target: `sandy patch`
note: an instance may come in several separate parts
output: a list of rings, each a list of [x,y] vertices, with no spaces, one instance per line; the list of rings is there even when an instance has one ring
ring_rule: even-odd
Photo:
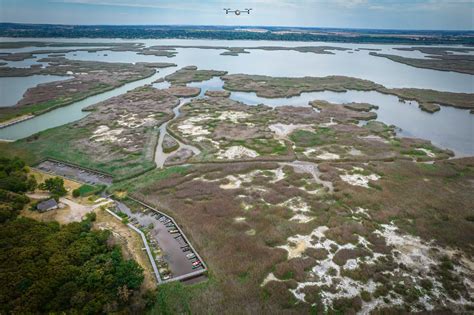
[[[92,136],[89,138],[93,140],[93,141],[100,142],[117,142],[121,141],[121,138],[117,137],[125,130],[122,128],[115,129],[111,129],[107,126],[103,125],[101,125],[94,131]]]
[[[417,151],[420,151],[425,153],[428,157],[432,158],[436,157],[436,154],[431,151],[431,150],[423,148],[416,148]]]
[[[231,122],[235,124],[239,123],[239,120],[242,119],[248,118],[250,115],[250,114],[244,112],[238,111],[223,111],[217,118],[217,119],[222,120],[230,120]]]
[[[340,158],[341,157],[337,154],[332,153],[328,152],[324,152],[324,153],[317,155],[316,158],[323,160],[335,160]]]
[[[255,229],[252,229],[248,230],[244,233],[247,235],[252,236],[256,235],[256,233]]]
[[[400,283],[409,283],[413,288],[421,289],[421,282],[428,280],[434,285],[431,291],[419,290],[420,294],[415,302],[411,303],[408,312],[417,312],[450,306],[456,309],[457,305],[472,305],[472,301],[468,301],[463,296],[454,301],[448,294],[448,289],[444,288],[440,277],[437,273],[433,273],[434,267],[440,265],[443,257],[457,258],[454,267],[456,274],[460,276],[469,293],[474,291],[474,285],[472,279],[474,263],[460,251],[433,245],[414,236],[400,233],[397,227],[392,224],[382,224],[380,229],[373,232],[383,238],[391,249],[389,254],[385,254],[374,252],[369,256],[348,259],[342,267],[336,264],[333,259],[338,250],[361,248],[371,252],[372,244],[365,238],[359,235],[357,244],[347,244],[341,245],[325,237],[328,227],[320,226],[308,235],[296,235],[288,238],[288,245],[278,246],[288,251],[288,259],[304,256],[306,248],[324,248],[328,253],[327,257],[317,262],[308,275],[311,280],[298,282],[296,289],[289,289],[297,299],[306,302],[303,288],[308,287],[322,288],[320,296],[326,310],[331,307],[334,301],[341,298],[352,298],[359,295],[364,291],[372,293],[385,284],[376,282],[370,278],[366,281],[355,280],[341,273],[344,270],[357,270],[361,264],[376,264],[380,258],[390,255],[397,265],[404,268],[397,267],[383,272],[389,276],[400,279]],[[403,297],[392,289],[388,295],[381,297],[374,297],[368,302],[362,302],[361,314],[368,314],[379,307],[390,307],[405,304]],[[279,281],[273,274],[269,274],[262,283],[262,286],[271,281]],[[357,208],[352,213],[368,216],[367,209]],[[327,291],[323,288],[332,288]]]
[[[219,152],[217,158],[220,159],[231,159],[250,158],[254,158],[258,156],[258,153],[255,151],[247,148],[243,146],[232,146],[227,149],[227,150]]]
[[[278,138],[285,138],[294,131],[300,129],[310,129],[311,126],[307,124],[287,124],[278,123],[270,125],[269,124],[269,129],[275,133]]]
[[[350,146],[349,151],[348,153],[353,156],[361,156],[365,154],[361,153],[363,152],[359,150],[354,148],[355,147],[351,147]]]
[[[146,117],[139,117],[138,114],[134,113],[128,113],[130,114],[125,114],[118,116],[121,118],[116,120],[116,122],[120,125],[129,129],[135,129],[142,126],[150,126],[157,122],[156,121],[152,116],[154,115],[149,115]]]
[[[295,171],[296,172],[300,172],[308,173],[312,175],[315,182],[322,185],[325,188],[330,192],[333,192],[334,188],[332,182],[328,181],[324,181],[320,179],[321,173],[318,168],[318,165],[314,163],[310,162],[302,161],[293,161],[295,162],[287,163],[281,163],[281,165],[288,165],[293,167]]]
[[[245,222],[246,218],[244,217],[235,217],[234,220],[234,222],[238,223],[243,222]]]
[[[275,281],[282,281],[275,277],[276,276],[272,273],[271,273],[269,274],[268,274],[266,278],[263,281],[261,285],[262,287],[266,285],[268,282]]]
[[[299,223],[307,223],[313,220],[315,218],[311,217],[310,217],[304,214],[297,214],[290,218],[290,221],[295,221]]]
[[[349,184],[354,186],[358,186],[362,187],[369,188],[369,182],[372,181],[376,181],[380,179],[381,178],[379,175],[375,174],[364,175],[356,172],[358,172],[364,171],[363,170],[363,169],[355,167],[354,167],[352,171],[352,174],[346,173],[342,175],[340,175],[340,178],[345,182]]]
[[[179,124],[178,129],[183,134],[192,136],[207,135],[211,133],[206,129],[205,129],[201,126],[192,124],[192,123]]]
[[[335,122],[333,117],[331,117],[330,120],[330,122],[326,123],[320,123],[319,126],[322,127],[328,127],[333,126],[338,124],[339,123]]]

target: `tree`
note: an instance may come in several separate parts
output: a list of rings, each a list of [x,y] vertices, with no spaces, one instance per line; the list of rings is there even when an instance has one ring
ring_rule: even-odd
[[[45,182],[40,184],[39,187],[40,189],[49,191],[53,196],[61,197],[67,194],[67,192],[64,186],[64,181],[62,178],[58,177],[53,177],[55,178],[49,178],[45,180]]]
[[[35,177],[32,175],[31,174],[26,182],[27,188],[28,191],[32,192],[37,188],[38,184]]]

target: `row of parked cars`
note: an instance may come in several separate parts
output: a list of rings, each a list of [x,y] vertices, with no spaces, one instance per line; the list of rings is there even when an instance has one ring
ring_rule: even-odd
[[[169,233],[174,235],[174,238],[182,244],[180,247],[183,252],[187,253],[186,258],[190,260],[192,264],[192,269],[197,269],[202,267],[202,263],[197,256],[193,251],[191,247],[186,241],[182,235],[180,231],[171,219],[164,215],[156,213],[155,216],[167,229]]]
[[[130,221],[131,224],[145,232],[146,237],[151,251],[152,251],[156,265],[161,276],[162,280],[169,280],[173,276],[168,264],[164,259],[162,251],[156,239],[151,236],[147,229],[144,225],[140,224],[137,218],[132,218]]]

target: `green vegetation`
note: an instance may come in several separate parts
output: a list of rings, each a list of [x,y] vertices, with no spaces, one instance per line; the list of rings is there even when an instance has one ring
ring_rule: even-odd
[[[5,37],[16,37],[20,36],[32,38],[51,37],[53,33],[55,37],[68,38],[125,38],[132,39],[143,38],[147,39],[151,38],[155,39],[166,38],[174,39],[178,38],[197,39],[242,40],[267,40],[290,41],[330,42],[369,43],[388,44],[414,44],[418,46],[421,42],[425,45],[440,45],[444,44],[455,45],[472,44],[472,39],[469,32],[450,32],[444,33],[429,31],[402,31],[398,32],[391,30],[361,30],[354,29],[326,30],[319,28],[296,29],[292,27],[265,27],[270,31],[264,32],[237,31],[233,28],[225,26],[177,26],[158,25],[151,27],[147,25],[126,25],[128,27],[107,25],[69,25],[65,27],[61,25],[42,24],[32,27],[28,24],[22,24],[2,23],[0,27],[0,36]],[[5,42],[3,47],[18,47],[20,44]]]
[[[224,71],[206,70],[197,70],[197,68],[193,66],[189,66],[176,71],[176,72],[165,77],[165,79],[173,84],[184,84],[188,83],[193,82],[207,81],[215,76],[222,76],[228,73]]]
[[[105,187],[106,186],[94,186],[86,184],[82,185],[78,188],[73,190],[71,194],[75,197],[80,197],[78,196],[84,197],[89,196],[93,194],[96,194],[102,191]]]
[[[147,187],[151,183],[166,179],[175,175],[184,175],[189,171],[190,167],[188,166],[174,166],[163,169],[153,170],[142,175],[141,176],[119,182],[114,184],[107,189],[110,191],[131,190],[131,191]]]
[[[394,95],[398,97],[402,100],[413,100],[425,105],[424,108],[433,107],[428,104],[435,104],[470,109],[474,108],[473,97],[473,93],[459,93],[439,91],[426,89],[408,88],[387,88],[374,82],[357,78],[342,76],[310,77],[291,78],[283,77],[274,77],[255,75],[234,74],[232,75],[226,75],[222,77],[225,82],[224,89],[232,91],[254,92],[259,96],[272,98],[297,96],[304,92],[330,91],[339,92],[344,92],[348,90],[367,91],[376,91],[381,93]]]
[[[0,158],[0,255],[0,281],[3,285],[0,289],[0,314],[54,313],[92,314],[116,312],[127,309],[131,303],[137,299],[137,292],[143,281],[143,270],[135,261],[122,259],[121,249],[109,242],[111,233],[107,231],[91,231],[92,223],[95,219],[95,213],[88,214],[85,220],[61,226],[56,222],[44,223],[27,218],[17,217],[18,213],[30,200],[23,193],[35,186],[27,175],[28,169],[23,161],[17,158],[12,159]],[[65,192],[62,178],[49,178],[41,186],[59,195]]]
[[[2,223],[15,218],[20,210],[29,202],[29,198],[23,194],[27,191],[35,190],[37,184],[35,178],[32,176],[28,176],[28,169],[23,161],[17,158],[10,159],[4,158],[0,158],[0,223]]]
[[[410,58],[396,55],[388,54],[382,54],[374,52],[370,52],[370,55],[379,57],[383,57],[392,60],[392,61],[401,63],[415,67],[420,68],[432,69],[442,71],[452,71],[462,73],[470,74],[474,74],[474,66],[471,55],[463,56],[465,55],[432,55],[427,58]]]
[[[328,128],[319,128],[314,132],[303,130],[298,130],[294,132],[290,135],[290,139],[294,142],[296,146],[305,147],[311,147],[324,145],[332,142],[331,138],[334,134],[334,131]]]
[[[38,186],[40,189],[49,191],[54,198],[57,199],[67,194],[67,191],[64,186],[64,181],[62,178],[58,177],[53,177],[55,178],[50,178],[46,179],[44,183],[42,183]]]
[[[79,223],[71,223],[62,227],[57,223],[44,223],[25,218],[19,218],[2,224],[0,231],[0,241],[2,250],[0,254],[1,282],[5,284],[0,290],[0,309],[2,313],[60,313],[64,312],[90,314],[114,312],[124,308],[140,286],[143,280],[142,268],[135,262],[123,260],[119,247],[108,247],[107,242],[111,233],[107,231],[91,231],[91,223],[93,216]]]

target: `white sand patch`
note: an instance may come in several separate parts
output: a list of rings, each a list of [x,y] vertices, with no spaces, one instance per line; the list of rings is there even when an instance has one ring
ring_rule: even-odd
[[[310,212],[311,209],[309,205],[300,197],[294,197],[284,202],[279,204],[279,206],[287,207],[288,208],[294,212]]]
[[[350,146],[349,151],[348,153],[353,156],[361,156],[363,155],[362,151],[359,150],[353,147],[351,147]]]
[[[459,305],[473,305],[472,300],[461,297],[457,300],[452,299],[442,284],[440,275],[433,273],[434,267],[440,264],[444,255],[455,259],[454,271],[464,282],[471,297],[474,287],[471,278],[474,273],[474,262],[458,250],[436,246],[417,237],[399,233],[398,228],[392,224],[381,225],[381,229],[373,232],[386,240],[387,245],[392,246],[390,255],[397,265],[403,265],[403,268],[390,269],[382,272],[402,283],[408,284],[419,290],[420,294],[417,301],[411,303],[408,312],[428,311],[451,306],[450,310],[456,310]],[[368,250],[373,246],[365,238],[359,235],[357,244],[348,244],[340,245],[324,236],[328,227],[321,226],[308,235],[296,235],[288,238],[288,244],[280,247],[288,251],[288,259],[302,257],[306,248],[324,248],[329,253],[325,259],[318,261],[317,265],[312,268],[308,275],[311,280],[299,282],[295,289],[288,289],[300,301],[306,302],[306,295],[303,290],[306,287],[315,287],[320,289],[320,297],[326,311],[331,307],[334,301],[341,298],[352,298],[358,296],[364,291],[374,293],[377,288],[384,285],[371,279],[365,282],[356,280],[343,275],[342,270],[356,270],[363,264],[372,264],[377,263],[378,259],[387,255],[380,253],[374,252],[372,256],[358,257],[354,259],[348,259],[342,267],[334,263],[333,258],[338,251],[344,248],[353,249],[362,247]],[[373,298],[368,302],[363,302],[360,314],[368,314],[380,307],[389,307],[406,304],[401,295],[392,290],[387,296]],[[421,280],[429,280],[433,285],[433,289],[429,291],[423,290],[421,286]],[[368,215],[366,209],[358,208],[354,212],[359,214]],[[262,286],[274,279],[274,274],[268,275]],[[331,290],[325,290],[328,286]]]
[[[312,237],[319,238],[324,237],[324,233],[329,229],[325,226],[321,226],[313,230],[311,234],[307,235],[299,235],[293,236],[288,238],[288,244],[277,247],[287,250],[288,254],[288,259],[297,258],[295,257],[300,257],[305,250],[310,247],[317,248],[311,243]]]
[[[125,130],[121,128],[111,130],[108,126],[102,125],[101,125],[94,131],[92,137],[91,135],[90,139],[97,142],[119,142],[122,140],[118,136]]]
[[[332,182],[328,181],[324,181],[320,179],[321,173],[318,168],[318,165],[314,163],[310,162],[300,161],[293,161],[295,162],[287,163],[281,163],[281,165],[288,165],[293,167],[296,173],[297,172],[303,172],[308,173],[312,175],[315,182],[322,185],[324,187],[330,192],[333,192],[334,188]]]
[[[226,184],[221,184],[220,187],[222,189],[235,189],[240,188],[242,183],[251,183],[254,177],[259,171],[257,170],[249,173],[243,174],[232,175],[228,175],[224,178],[229,182]]]
[[[271,183],[275,183],[285,178],[285,174],[282,168],[283,167],[280,167],[274,170],[268,170],[273,173],[273,179],[269,182]]]
[[[299,223],[307,223],[313,220],[315,218],[311,217],[310,217],[304,214],[295,214],[294,216],[290,218],[290,221],[295,221]]]
[[[277,123],[275,124],[269,125],[269,129],[275,133],[277,137],[284,138],[286,137],[294,131],[300,129],[310,129],[311,125],[305,124],[287,124]]]
[[[276,276],[272,273],[271,273],[269,274],[268,274],[266,278],[265,278],[261,284],[262,287],[266,285],[268,283],[272,281],[282,281],[275,277]]]
[[[208,120],[212,118],[210,115],[206,114],[202,115],[200,115],[193,117],[191,117],[185,120],[181,123],[177,127],[179,131],[186,135],[195,136],[201,136],[210,134],[210,131],[203,127],[203,126],[196,124],[207,120]]]
[[[304,150],[303,153],[305,155],[308,157],[312,156],[312,155],[319,150],[312,148],[308,148]]]
[[[220,159],[230,159],[249,158],[254,158],[258,156],[258,153],[255,151],[247,148],[243,146],[232,146],[227,149],[227,150],[219,152],[217,158]]]
[[[253,205],[251,205],[245,202],[243,202],[242,201],[241,206],[244,211],[248,211],[252,209],[253,207]]]
[[[196,123],[212,119],[212,116],[208,114],[204,114],[202,115],[194,116],[187,119],[186,121],[190,123]]]
[[[363,291],[374,292],[378,286],[373,280],[369,280],[366,284],[341,275],[341,267],[333,262],[334,252],[332,248],[337,248],[336,252],[342,249],[354,249],[358,246],[348,243],[349,244],[340,245],[333,241],[325,238],[325,233],[329,228],[322,226],[316,229],[309,235],[304,236],[298,235],[288,238],[288,245],[279,247],[288,250],[288,258],[301,257],[303,252],[308,248],[325,248],[329,255],[323,260],[319,261],[317,265],[312,268],[310,274],[314,280],[306,282],[299,282],[296,289],[290,289],[296,298],[305,302],[305,294],[302,290],[307,286],[318,286],[316,287],[326,286],[335,288],[335,290],[327,291],[321,291],[321,297],[326,309],[330,306],[334,300],[345,297],[350,298],[358,295]],[[356,269],[359,264],[358,260],[348,260],[343,268],[350,269]]]
[[[343,267],[343,269],[348,270],[356,270],[359,265],[357,260],[355,259],[348,259]]]
[[[222,120],[230,120],[231,122],[236,124],[240,122],[238,120],[247,118],[251,115],[249,114],[244,112],[238,111],[223,111],[217,118],[217,119]]]
[[[380,176],[376,174],[372,174],[366,175],[355,173],[365,171],[362,169],[357,167],[353,167],[352,174],[346,173],[342,175],[340,175],[340,178],[345,182],[349,184],[354,186],[358,186],[362,187],[369,188],[369,181],[376,181],[380,179],[381,178]]]
[[[339,123],[335,122],[333,117],[331,117],[330,120],[330,122],[326,123],[320,123],[319,126],[322,127],[328,127],[333,126],[338,124]]]
[[[111,129],[107,126],[105,125],[101,125],[92,133],[95,135],[99,135],[104,133],[110,130]]]
[[[198,142],[207,142],[211,143],[214,147],[219,148],[220,145],[219,142],[216,141],[210,138],[202,136],[199,136],[194,138],[194,140]]]
[[[183,134],[192,136],[207,135],[211,133],[206,129],[205,129],[201,126],[195,125],[191,123],[183,123],[185,124],[181,124],[178,126],[178,130]]]
[[[221,184],[219,187],[222,189],[235,189],[240,188],[242,181],[241,179],[237,177],[232,175],[229,175],[224,178],[230,181],[226,184]]]
[[[426,242],[415,236],[399,233],[397,227],[392,224],[383,224],[381,229],[373,232],[385,238],[387,245],[393,246],[392,255],[395,262],[402,264],[406,267],[403,271],[397,269],[393,271],[397,273],[402,273],[410,278],[419,288],[421,280],[429,280],[433,283],[434,287],[432,291],[433,296],[425,294],[420,297],[418,301],[425,306],[427,310],[433,309],[435,304],[441,302],[443,306],[448,302],[457,305],[474,305],[473,301],[468,301],[461,296],[457,301],[450,298],[437,275],[432,273],[433,267],[437,265],[441,264],[443,257],[455,258],[454,272],[462,279],[470,295],[474,293],[474,284],[470,278],[474,273],[474,264],[473,260],[465,256],[463,252],[447,247],[436,246],[431,242]],[[417,309],[412,309],[412,311],[417,311]]]
[[[397,233],[398,228],[393,225],[382,225],[382,230],[377,230],[375,233],[383,236],[386,240],[387,245],[392,245],[400,253],[397,258],[397,261],[404,264],[410,268],[421,269],[428,273],[431,265],[436,264],[436,261],[431,257],[430,252],[433,248],[427,243],[423,243],[420,238],[409,235],[404,235]]]
[[[153,115],[148,115],[147,117],[141,118],[143,117],[138,117],[138,114],[134,113],[127,113],[129,114],[125,114],[118,116],[121,117],[115,121],[121,126],[125,127],[129,129],[135,129],[142,126],[150,126],[156,123],[156,119],[152,118]]]
[[[249,229],[251,230],[247,230],[245,233],[250,236],[252,236],[256,235],[256,233],[255,229]]]
[[[436,154],[431,151],[431,150],[423,148],[416,148],[415,150],[423,152],[429,157],[432,158],[436,157]]]
[[[328,152],[323,152],[323,153],[316,156],[316,158],[323,160],[335,160],[340,158],[341,157],[337,154],[332,153]]]
[[[351,210],[352,213],[365,216],[367,218],[371,218],[370,214],[368,213],[368,209],[363,208],[361,207],[357,207],[355,210]]]

